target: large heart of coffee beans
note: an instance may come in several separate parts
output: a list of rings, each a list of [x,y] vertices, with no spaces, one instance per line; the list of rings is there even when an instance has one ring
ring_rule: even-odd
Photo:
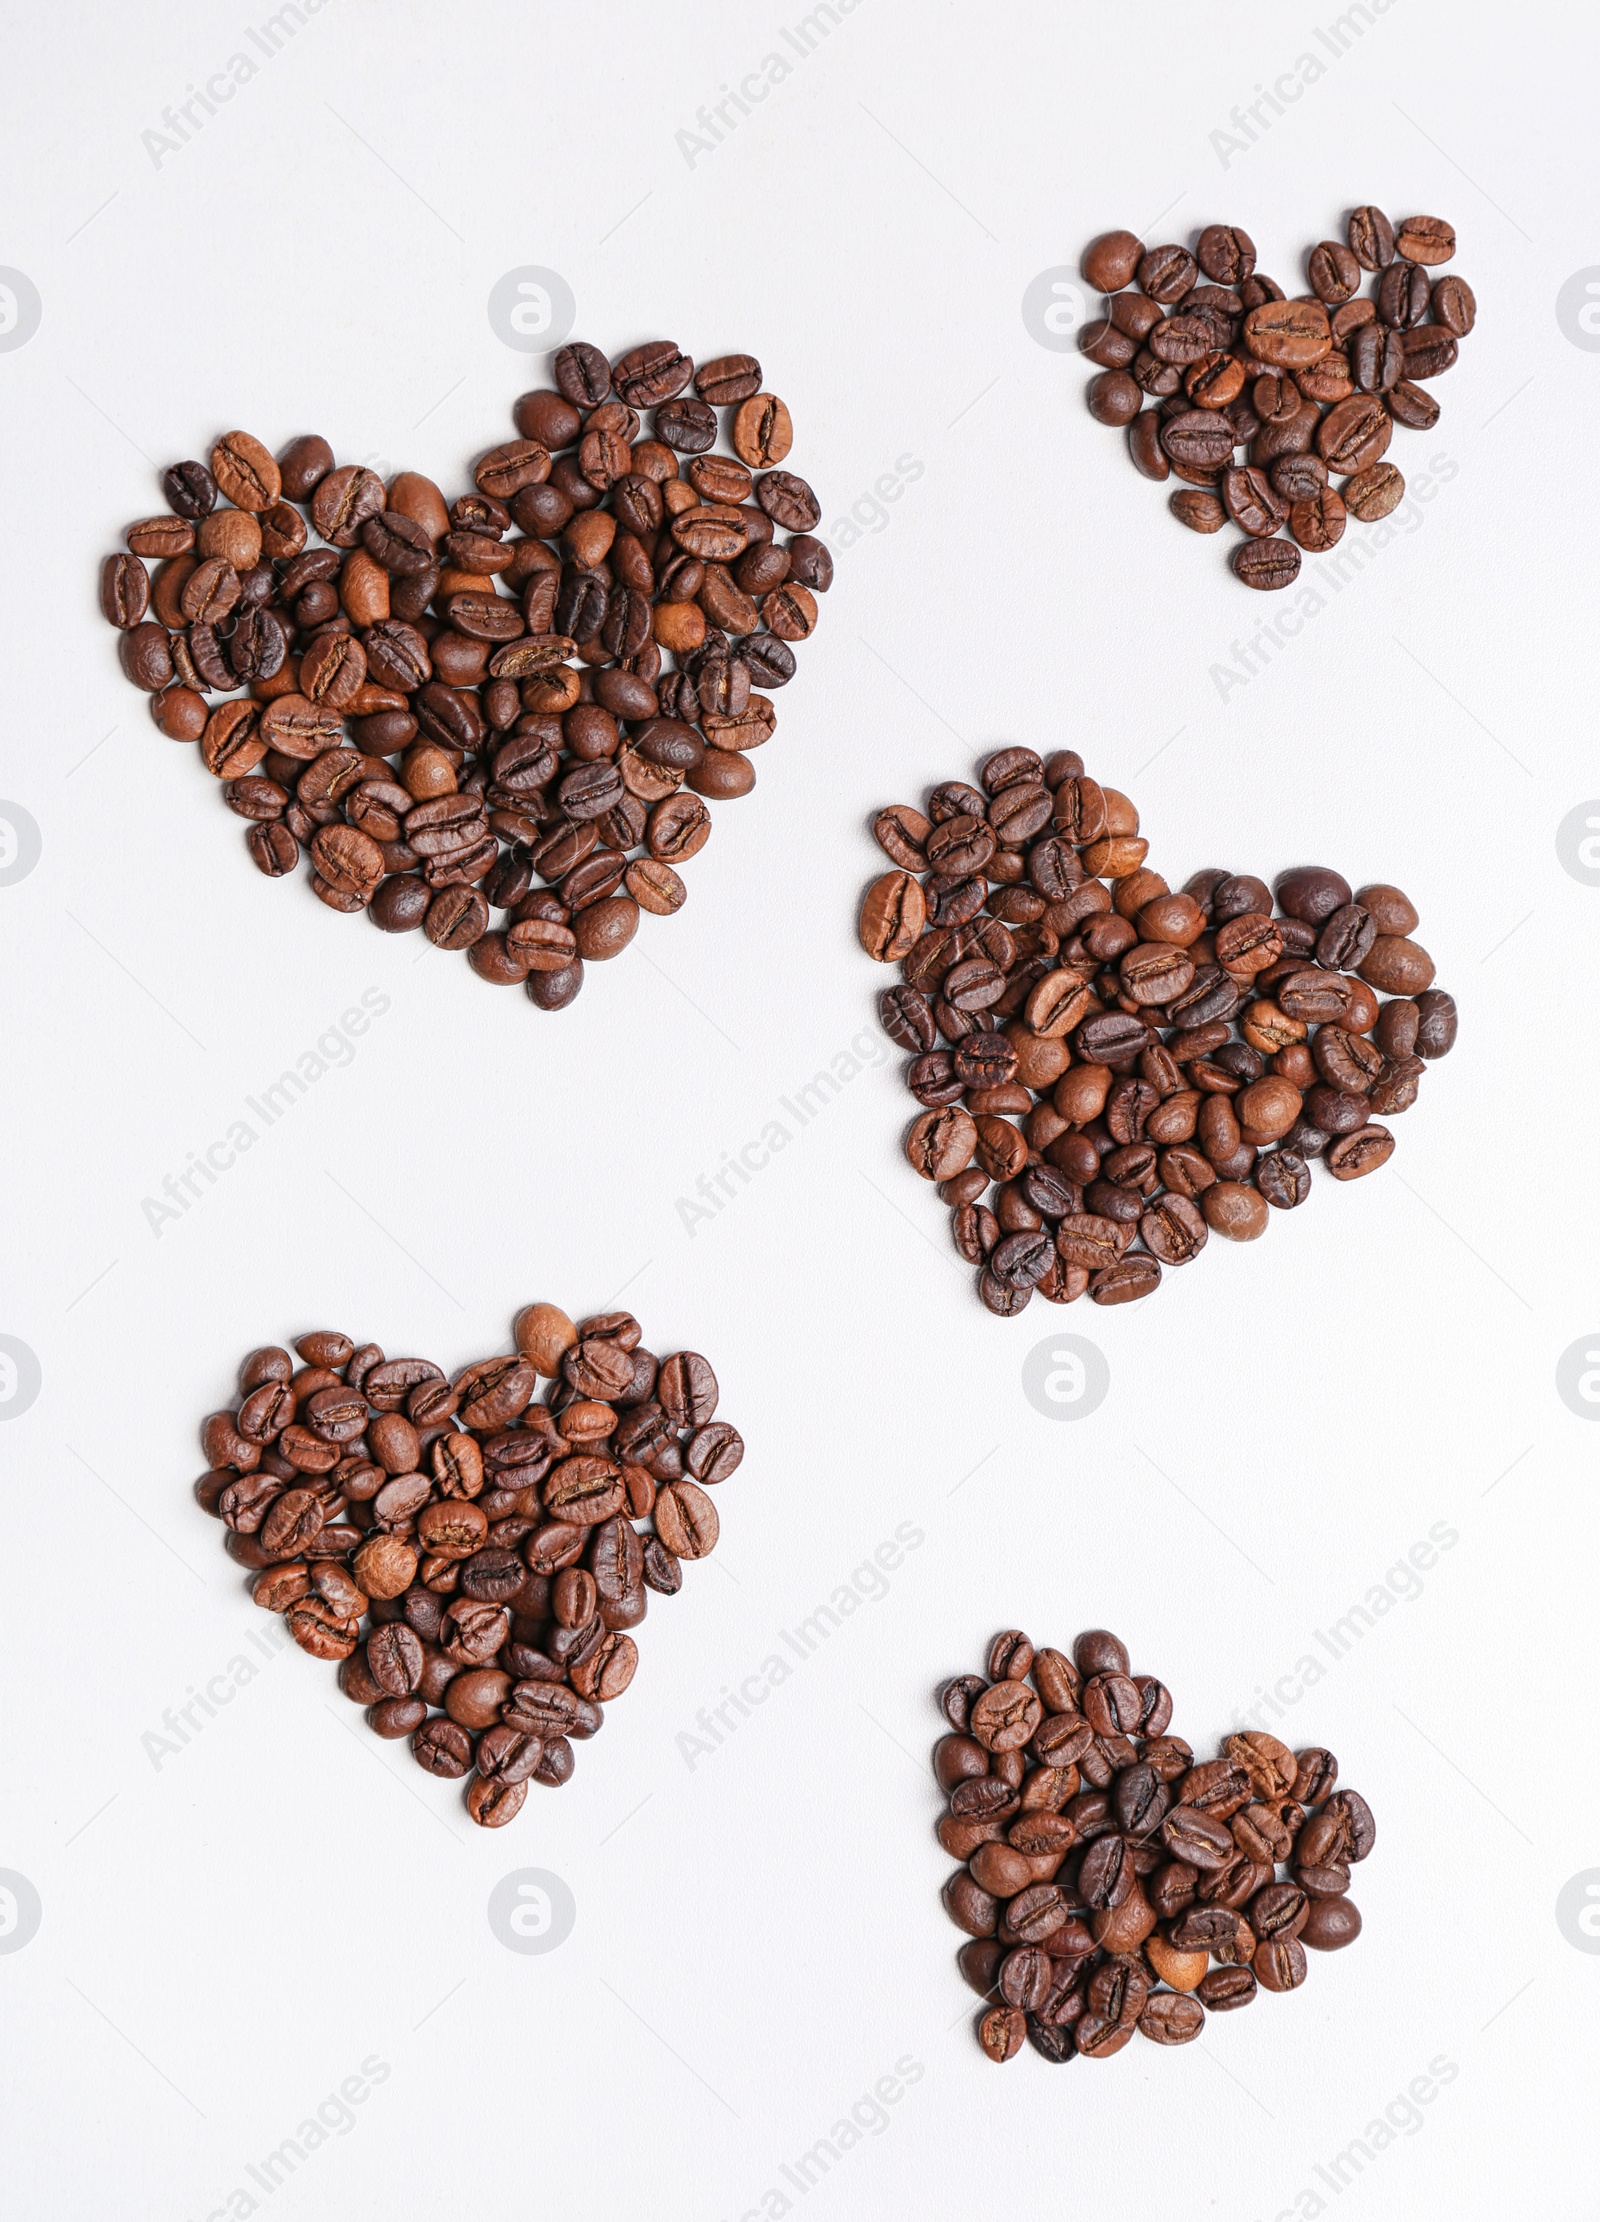
[[[940,1694],[950,1731],[934,1749],[934,1772],[949,1804],[937,1827],[941,1847],[963,1863],[944,1886],[945,1910],[971,1940],[958,1955],[962,1976],[985,2001],[976,2032],[991,2060],[1010,2061],[1027,2041],[1048,2062],[1111,2057],[1138,2035],[1167,2046],[1194,2041],[1210,2016],[1301,1986],[1308,1972],[1307,1951],[1339,1950],[1361,1934],[1361,1915],[1349,1896],[1350,1870],[1374,1849],[1376,1824],[1363,1797],[1337,1785],[1338,1763],[1324,1747],[1293,1751],[1272,1733],[1252,1728],[1227,1736],[1216,1759],[1197,1762],[1189,1743],[1169,1732],[1173,1698],[1158,1679],[1132,1671],[1126,1646],[1104,1629],[1079,1635],[1071,1658],[1008,1629],[992,1641],[985,1674],[957,1677]]]
[[[872,830],[894,866],[867,889],[858,929],[869,955],[900,966],[904,983],[879,998],[889,1036],[912,1055],[904,1078],[924,1110],[907,1135],[907,1158],[950,1207],[956,1248],[976,1268],[983,1303],[1002,1316],[1022,1311],[1035,1292],[1054,1302],[1126,1303],[1157,1288],[1164,1270],[1197,1258],[1212,1233],[1237,1242],[1261,1236],[1272,1214],[1307,1200],[1317,1159],[1341,1183],[1376,1171],[1395,1146],[1386,1120],[1413,1105],[1426,1062],[1453,1047],[1457,1011],[1413,934],[1419,915],[1399,888],[1379,883],[1356,890],[1327,866],[1296,866],[1275,882],[1219,868],[1197,872],[1178,893],[1150,868],[1133,803],[1088,776],[1076,752],[1006,747],[982,761],[977,786],[948,780],[929,794],[926,812],[899,803],[879,811]]]
[[[706,1557],[720,1531],[710,1489],[736,1472],[744,1451],[738,1430],[716,1417],[718,1382],[705,1358],[685,1351],[657,1360],[631,1314],[616,1311],[575,1323],[555,1305],[530,1304],[515,1321],[515,1351],[470,1364],[451,1378],[437,1365],[322,1330],[249,1354],[240,1369],[238,1406],[207,1418],[201,1438],[210,1469],[195,1486],[199,1503],[228,1527],[227,1550],[253,1577],[253,1602],[283,1616],[292,1638],[314,1658],[339,1663],[339,1685],[381,1737],[408,1739],[416,1762],[434,1776],[470,1778],[465,1805],[475,1823],[497,1828],[519,1811],[531,1783],[559,1787],[574,1772],[573,1742],[593,1735],[633,1678],[649,1593],[676,1594],[684,1561]]]
[[[463,952],[481,979],[524,988],[546,1010],[571,1003],[588,963],[619,954],[646,913],[671,914],[686,900],[679,869],[709,838],[708,803],[747,795],[755,781],[750,754],[776,727],[769,690],[787,683],[833,572],[810,485],[782,466],[792,443],[790,414],[748,354],[696,364],[669,341],[649,341],[611,363],[592,345],[570,343],[553,358],[554,387],[523,394],[513,412],[517,436],[480,458],[471,491],[448,506],[435,483],[409,470],[385,483],[308,435],[274,455],[249,433],[224,433],[208,459],[174,464],[161,480],[169,513],[136,522],[102,571],[101,608],[121,634],[121,664],[168,738],[196,744],[262,873],[281,878],[309,856],[312,891],[328,906]]]
[[[1232,550],[1232,568],[1243,584],[1260,589],[1282,589],[1299,575],[1302,550],[1324,554],[1341,540],[1348,517],[1368,525],[1389,516],[1405,496],[1405,479],[1387,454],[1395,425],[1429,431],[1441,413],[1425,384],[1451,367],[1476,318],[1475,294],[1459,275],[1434,275],[1456,252],[1455,228],[1437,217],[1411,217],[1395,228],[1381,210],[1368,204],[1349,213],[1345,241],[1323,240],[1307,257],[1308,292],[1293,299],[1256,267],[1256,246],[1237,226],[1210,225],[1193,244],[1147,246],[1127,230],[1093,240],[1081,260],[1084,279],[1107,296],[1106,313],[1083,327],[1079,345],[1101,369],[1088,388],[1089,408],[1101,423],[1128,428],[1131,459],[1146,478],[1185,482],[1169,503],[1175,517],[1193,531],[1210,535],[1231,521],[1246,537]]]

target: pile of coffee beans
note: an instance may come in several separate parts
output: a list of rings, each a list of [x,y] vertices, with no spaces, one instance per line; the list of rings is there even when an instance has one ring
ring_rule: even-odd
[[[560,1009],[580,991],[586,962],[616,956],[635,935],[641,910],[670,915],[686,898],[679,869],[709,838],[708,802],[747,795],[755,781],[750,754],[776,727],[769,692],[789,680],[833,573],[812,488],[786,468],[792,420],[749,354],[695,364],[671,342],[650,341],[610,364],[594,346],[573,342],[553,357],[554,388],[525,393],[513,410],[517,435],[479,460],[474,490],[448,506],[434,482],[407,470],[388,483],[306,435],[275,457],[247,432],[223,434],[208,460],[174,464],[161,480],[170,513],[135,523],[102,571],[102,610],[121,633],[121,663],[167,737],[196,744],[265,875],[289,875],[307,852],[313,890],[326,905],[464,952],[478,976]]]
[[[1169,504],[1180,523],[1209,535],[1230,520],[1248,536],[1232,552],[1234,574],[1254,589],[1281,589],[1299,574],[1302,550],[1323,553],[1339,542],[1349,515],[1367,524],[1389,516],[1406,494],[1403,475],[1386,457],[1393,428],[1432,429],[1441,411],[1423,385],[1452,366],[1477,314],[1473,290],[1460,276],[1432,274],[1456,253],[1456,231],[1440,218],[1412,217],[1396,228],[1376,206],[1352,211],[1344,243],[1324,240],[1307,257],[1308,293],[1289,300],[1276,282],[1256,270],[1255,244],[1239,227],[1212,224],[1200,233],[1193,252],[1177,243],[1149,247],[1125,229],[1096,238],[1081,259],[1084,279],[1110,297],[1106,314],[1083,327],[1079,345],[1101,369],[1088,388],[1089,410],[1101,423],[1128,428],[1132,460],[1145,477],[1185,481]],[[1375,279],[1370,296],[1360,293],[1367,273]]]
[[[1333,869],[1304,865],[1265,880],[1220,868],[1198,871],[1177,894],[1149,867],[1134,804],[1087,776],[1078,753],[1006,747],[981,762],[977,786],[949,780],[931,791],[925,812],[900,803],[879,811],[872,831],[895,867],[867,889],[858,928],[868,954],[900,967],[905,984],[880,996],[881,1023],[912,1058],[904,1077],[924,1111],[908,1132],[907,1157],[951,1208],[954,1238],[992,1312],[1016,1314],[1036,1290],[1050,1301],[1138,1299],[1203,1249],[1210,1234],[1248,1241],[1310,1194],[1312,1159],[1342,1182],[1376,1171],[1394,1149],[1386,1119],[1414,1103],[1426,1060],[1446,1054],[1457,1036],[1454,999],[1433,987],[1434,962],[1411,937],[1419,915],[1399,888],[1379,883],[1355,890]]]
[[[984,1675],[961,1676],[944,1687],[940,1703],[952,1730],[934,1748],[934,1773],[950,1804],[937,1829],[942,1848],[964,1863],[944,1886],[945,1910],[971,1940],[958,1955],[962,1975],[987,2003],[976,2028],[985,2053],[999,2063],[1015,2057],[1025,2039],[1048,2061],[1108,2057],[1140,2034],[1164,2046],[1192,2042],[1210,2014],[1249,2005],[1260,1990],[1290,1991],[1306,1980],[1306,1950],[1335,1951],[1359,1936],[1362,1918],[1348,1895],[1351,1868],[1374,1848],[1375,1824],[1358,1793],[1336,1787],[1338,1764],[1325,1748],[1292,1751],[1276,1737],[1253,1729],[1227,1737],[1217,1758],[1197,1764],[1189,1744],[1169,1732],[1172,1696],[1154,1676],[1131,1673],[1126,1646],[1103,1629],[1079,1635],[1072,1659],[1011,1629],[994,1638]]]
[[[417,1763],[435,1776],[471,1778],[465,1805],[475,1823],[500,1827],[519,1811],[531,1782],[558,1787],[574,1772],[573,1741],[592,1736],[633,1677],[648,1593],[675,1594],[685,1561],[706,1557],[717,1541],[719,1520],[708,1489],[732,1476],[744,1454],[739,1431],[715,1416],[719,1386],[707,1360],[692,1351],[656,1359],[630,1313],[613,1312],[578,1322],[543,1302],[518,1314],[514,1352],[478,1361],[449,1378],[440,1366],[322,1330],[251,1354],[240,1369],[238,1408],[211,1415],[201,1433],[210,1469],[195,1486],[199,1503],[226,1524],[231,1557],[255,1573],[254,1602],[284,1616],[292,1638],[315,1658],[340,1662],[340,1685],[383,1738],[408,1738]]]

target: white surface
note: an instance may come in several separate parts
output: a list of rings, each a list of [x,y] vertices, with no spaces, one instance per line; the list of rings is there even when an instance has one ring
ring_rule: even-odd
[[[605,2216],[986,2215],[1025,2202],[1271,2217],[1513,2211],[1536,2153],[1543,2216],[1588,2215],[1586,2038],[1600,1969],[1558,1933],[1556,1892],[1600,1857],[1592,1746],[1592,1436],[1555,1394],[1558,1356],[1592,1329],[1595,892],[1559,868],[1556,825],[1592,792],[1594,400],[1600,362],[1557,331],[1557,289],[1597,260],[1591,110],[1597,39],[1572,7],[1392,5],[1226,170],[1210,139],[1336,12],[856,7],[801,61],[778,35],[802,10],[327,5],[159,166],[140,137],[239,50],[252,14],[185,5],[14,15],[6,39],[1,256],[40,288],[39,333],[0,361],[7,795],[42,826],[40,868],[5,890],[6,1329],[38,1353],[43,1393],[4,1430],[1,1859],[41,1893],[42,1928],[0,1967],[10,2214],[176,2216],[417,2214],[476,2205]],[[256,874],[199,763],[155,734],[93,605],[95,563],[159,499],[152,470],[235,424],[461,485],[540,368],[489,330],[489,288],[524,262],[566,275],[583,337],[758,352],[833,526],[887,472],[910,482],[848,551],[748,802],[720,808],[680,919],[658,922],[560,1018]],[[675,1205],[869,1025],[883,976],[854,945],[868,816],[1009,739],[1070,746],[1138,801],[1160,870],[1320,861],[1408,888],[1463,1023],[1383,1173],[1198,1264],[1137,1310],[987,1318],[897,1145],[908,1103],[891,1066],[865,1072],[691,1240]],[[196,1432],[248,1346],[325,1323],[454,1365],[502,1346],[521,1300],[595,1309],[622,1290],[654,1346],[708,1352],[751,1455],[721,1496],[724,1545],[644,1626],[640,1677],[568,1787],[495,1835],[360,1723],[324,1668],[289,1650],[157,1769],[141,1740],[268,1628],[190,1497]],[[1054,1642],[1106,1622],[1177,1692],[1175,1728],[1205,1748],[1442,1522],[1458,1539],[1290,1710],[1292,1740],[1328,1742],[1379,1817],[1359,1945],[1180,2054],[1141,2048],[1057,2078],[1029,2054],[999,2078],[976,2051],[939,1892],[931,1689],[1009,1622]],[[1402,468],[1455,464],[1431,509],[1226,702],[1211,669],[1283,605],[1240,590],[1082,409],[1085,368],[1024,331],[1023,290],[1104,227],[1240,222],[1292,290],[1306,249],[1366,199],[1452,218],[1482,311],[1431,434],[1396,437]],[[390,1000],[357,1049],[158,1239],[140,1205],[369,989]],[[691,1768],[675,1742],[907,1522],[922,1540],[769,1700]],[[1027,1353],[1066,1328],[1109,1358],[1110,1397],[1079,1426],[1040,1418],[1019,1387]],[[525,1865],[568,1881],[578,1925],[557,1953],[514,1956],[488,1930],[490,1888]],[[389,2073],[275,2193],[247,2173],[373,2059]],[[675,136],[773,51],[791,75],[692,166]],[[1341,2189],[1320,2173],[1441,2057],[1455,2077]],[[908,2059],[921,2073],[807,2191],[783,2173]]]

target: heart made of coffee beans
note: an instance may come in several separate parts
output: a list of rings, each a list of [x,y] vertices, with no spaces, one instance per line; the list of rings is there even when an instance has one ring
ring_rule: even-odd
[[[1477,316],[1473,290],[1460,276],[1432,274],[1455,254],[1456,231],[1440,218],[1413,216],[1397,227],[1370,204],[1350,212],[1344,242],[1324,240],[1307,257],[1308,294],[1292,299],[1256,266],[1256,246],[1237,226],[1210,225],[1190,249],[1174,243],[1149,247],[1125,229],[1100,236],[1083,253],[1083,277],[1107,296],[1106,314],[1084,325],[1079,346],[1102,369],[1088,386],[1088,408],[1101,423],[1128,428],[1131,459],[1146,478],[1186,482],[1169,504],[1179,522],[1204,535],[1231,521],[1247,536],[1231,556],[1235,576],[1254,589],[1280,589],[1298,577],[1302,550],[1324,554],[1341,540],[1349,516],[1366,525],[1387,517],[1405,497],[1405,479],[1386,455],[1395,425],[1428,431],[1439,421],[1439,405],[1422,385],[1451,367]]]
[[[381,1737],[406,1739],[425,1772],[469,1781],[465,1806],[476,1824],[498,1828],[516,1815],[531,1783],[559,1787],[574,1772],[573,1742],[593,1735],[633,1678],[649,1593],[677,1592],[684,1562],[709,1555],[720,1528],[710,1489],[736,1472],[744,1452],[739,1430],[715,1417],[719,1387],[709,1363],[693,1351],[656,1359],[631,1313],[612,1312],[575,1323],[556,1306],[538,1302],[517,1315],[514,1351],[481,1360],[448,1377],[440,1366],[322,1330],[249,1354],[239,1372],[239,1404],[205,1420],[201,1439],[210,1467],[195,1486],[199,1503],[227,1526],[229,1554],[252,1573],[254,1603],[283,1616],[291,1637],[314,1658],[340,1663],[340,1685]]]
[[[1388,1161],[1395,1139],[1383,1120],[1412,1106],[1427,1060],[1446,1054],[1457,1036],[1454,999],[1434,987],[1433,959],[1411,937],[1419,915],[1396,886],[1352,887],[1332,868],[1300,865],[1267,882],[1220,868],[1197,872],[1179,893],[1149,867],[1134,804],[1088,776],[1078,753],[1005,747],[981,762],[977,786],[948,780],[930,792],[926,812],[898,803],[878,812],[872,831],[895,866],[867,889],[858,928],[868,955],[900,966],[904,983],[879,997],[885,1031],[913,1056],[904,1077],[924,1111],[909,1130],[905,1154],[951,1209],[953,1236],[990,1310],[1009,1317],[1033,1297],[1114,1305],[1144,1296],[1203,1250],[1210,1234],[1246,1242],[1310,1194],[1315,1159],[1341,1182],[1364,1176]]]
[[[646,913],[672,914],[687,896],[679,867],[709,838],[709,802],[747,795],[756,778],[749,753],[776,728],[769,690],[787,683],[833,572],[811,486],[781,466],[793,441],[789,412],[745,353],[696,365],[671,342],[653,341],[610,363],[594,346],[572,342],[553,357],[554,388],[523,394],[512,411],[518,436],[480,458],[472,492],[448,506],[433,481],[407,470],[385,484],[364,465],[339,465],[321,437],[298,437],[277,458],[246,432],[223,434],[208,461],[174,464],[161,481],[170,513],[137,522],[102,570],[101,608],[121,634],[121,664],[169,738],[196,743],[263,874],[284,877],[309,853],[312,889],[327,906],[465,953],[478,976],[560,1009],[581,990],[585,963],[619,954]]]
[[[1225,1737],[1218,1758],[1198,1763],[1188,1742],[1169,1733],[1173,1698],[1159,1679],[1132,1671],[1127,1647],[1105,1629],[1081,1633],[1070,1657],[1008,1629],[992,1641],[984,1673],[946,1683],[940,1701],[951,1731],[934,1748],[934,1772],[949,1804],[937,1827],[941,1847],[963,1863],[944,1885],[945,1910],[971,1940],[958,1955],[962,1976],[986,2002],[976,2032],[991,2060],[1010,2061],[1027,2041],[1048,2062],[1112,2057],[1137,2034],[1168,2047],[1196,2040],[1210,2015],[1249,2005],[1261,1991],[1290,1992],[1307,1979],[1307,1952],[1340,1950],[1361,1934],[1361,1915],[1349,1897],[1350,1869],[1373,1851],[1377,1829],[1365,1799],[1338,1784],[1338,1761],[1322,1746],[1295,1751],[1268,1731],[1252,1728]]]

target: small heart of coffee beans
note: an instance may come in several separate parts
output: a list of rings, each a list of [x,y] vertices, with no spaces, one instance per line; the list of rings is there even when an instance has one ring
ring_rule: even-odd
[[[512,413],[517,434],[479,459],[472,489],[450,505],[426,476],[339,465],[320,436],[293,439],[276,459],[250,433],[225,432],[208,459],[172,465],[160,481],[172,515],[139,520],[101,570],[101,610],[120,635],[120,662],[168,739],[196,742],[263,875],[283,879],[305,858],[313,891],[326,906],[464,953],[479,979],[523,988],[542,1010],[570,1004],[591,965],[617,956],[635,936],[641,912],[670,917],[687,896],[679,868],[710,836],[709,802],[738,799],[756,783],[752,754],[776,729],[772,691],[788,682],[833,576],[816,494],[784,461],[794,438],[789,412],[749,355],[722,356],[699,369],[671,341],[647,341],[614,363],[579,341],[552,358],[552,386],[522,395]]]
[[[1202,2035],[1208,2017],[1302,1985],[1309,1971],[1308,1953],[1342,1949],[1361,1933],[1361,1916],[1348,1894],[1352,1868],[1375,1849],[1376,1825],[1363,1797],[1338,1785],[1338,1761],[1322,1746],[1295,1752],[1267,1729],[1247,1728],[1226,1736],[1217,1759],[1197,1764],[1189,1744],[1171,1733],[1172,1697],[1160,1680],[1132,1669],[1126,1647],[1105,1629],[1080,1634],[1070,1657],[1010,1629],[993,1639],[984,1675],[962,1675],[943,1685],[939,1700],[950,1730],[933,1749],[934,1774],[949,1803],[937,1831],[942,1848],[962,1863],[944,1885],[944,1909],[969,1940],[957,1955],[961,1976],[985,2003],[975,2029],[984,2053],[1001,2064],[1028,2046],[1050,2063],[1112,2057],[1139,2035],[1161,2046],[1185,2045]]]
[[[199,1504],[226,1525],[228,1553],[251,1574],[254,1603],[283,1617],[291,1638],[312,1656],[338,1665],[340,1686],[381,1737],[407,1740],[424,1771],[468,1782],[466,1808],[478,1826],[500,1827],[519,1811],[530,1783],[557,1788],[574,1773],[573,1742],[593,1735],[633,1679],[649,1593],[675,1594],[685,1560],[706,1557],[718,1542],[719,1516],[708,1490],[734,1475],[744,1456],[739,1430],[715,1416],[719,1387],[708,1361],[693,1351],[656,1359],[631,1313],[613,1311],[574,1323],[558,1306],[536,1302],[517,1315],[513,1351],[470,1364],[452,1378],[430,1360],[387,1357],[380,1347],[325,1329],[249,1353],[240,1368],[237,1404],[207,1418],[200,1434],[209,1469],[194,1486]]]
[[[1380,882],[1356,889],[1326,866],[1294,867],[1275,882],[1216,868],[1197,873],[1176,893],[1150,866],[1133,802],[1090,777],[1077,753],[1011,747],[984,759],[975,786],[946,781],[920,809],[897,803],[878,811],[873,830],[893,866],[867,889],[858,923],[863,948],[903,976],[878,1002],[882,1026],[910,1058],[904,1077],[923,1110],[905,1136],[906,1157],[951,1208],[953,1238],[991,1312],[1013,1317],[1032,1301],[1133,1303],[1201,1254],[1210,1237],[1247,1243],[1310,1195],[1315,1161],[1342,1183],[1378,1171],[1394,1150],[1388,1120],[1413,1106],[1427,1062],[1454,1046],[1457,1011],[1414,933],[1419,915],[1401,890]],[[1317,507],[1333,537],[1343,509],[1333,489],[1297,475],[1294,508]],[[1246,537],[1235,563],[1299,562],[1298,547],[1277,537]],[[1236,508],[1267,508],[1283,497],[1251,466],[1230,495]],[[1356,499],[1385,500],[1382,461],[1348,483]]]
[[[1099,370],[1086,389],[1090,413],[1100,422],[1127,430],[1130,454],[1141,475],[1159,482],[1175,476],[1187,483],[1169,497],[1171,512],[1189,530],[1208,536],[1230,519],[1250,537],[1229,556],[1235,577],[1256,591],[1279,591],[1295,582],[1304,553],[1327,554],[1341,538],[1348,517],[1366,525],[1387,517],[1406,496],[1399,467],[1382,459],[1394,426],[1428,430],[1438,421],[1439,405],[1418,384],[1448,371],[1477,319],[1474,291],[1460,276],[1431,274],[1456,253],[1454,228],[1437,217],[1411,217],[1397,227],[1376,207],[1362,206],[1349,215],[1345,240],[1324,240],[1307,257],[1308,293],[1295,299],[1257,269],[1254,243],[1236,227],[1209,225],[1192,245],[1147,246],[1126,230],[1104,234],[1083,252],[1084,280],[1108,297],[1105,314],[1086,322],[1078,344]]]

